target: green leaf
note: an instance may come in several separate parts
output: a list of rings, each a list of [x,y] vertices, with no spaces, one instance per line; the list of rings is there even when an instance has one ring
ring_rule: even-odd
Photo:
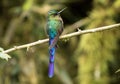
[[[0,58],[4,59],[8,61],[9,57],[10,58],[12,57],[7,54],[2,52],[0,52]]]

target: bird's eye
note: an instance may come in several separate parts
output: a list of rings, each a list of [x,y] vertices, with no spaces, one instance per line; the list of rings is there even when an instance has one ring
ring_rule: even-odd
[[[56,16],[58,14],[56,13],[53,15]]]

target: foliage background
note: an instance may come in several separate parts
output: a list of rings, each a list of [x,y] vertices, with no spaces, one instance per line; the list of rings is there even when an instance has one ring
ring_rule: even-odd
[[[18,50],[8,54],[13,57],[7,61],[0,59],[0,84],[57,84],[120,84],[120,73],[115,73],[120,67],[120,32],[119,28],[117,28],[113,30],[107,30],[107,31],[88,34],[78,36],[71,38],[67,38],[59,41],[58,45],[59,47],[57,50],[55,60],[55,75],[52,79],[48,78],[48,44],[40,45],[32,47],[27,52],[26,49]],[[65,28],[63,34],[65,34],[77,31],[78,26],[81,30],[113,24],[120,22],[120,0],[1,0],[0,3],[0,47],[7,49],[16,45],[21,45],[27,43],[33,42],[38,40],[48,38],[44,30],[46,24],[46,20],[47,12],[51,9],[55,9],[59,10],[67,6],[67,9],[61,15],[64,21]]]

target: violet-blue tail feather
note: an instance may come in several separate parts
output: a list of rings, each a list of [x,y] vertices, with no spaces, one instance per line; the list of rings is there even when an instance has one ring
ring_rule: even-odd
[[[55,46],[51,47],[53,48],[49,48],[49,57],[50,55],[49,62],[49,69],[48,74],[49,78],[52,78],[54,74],[54,63],[55,51]],[[49,41],[49,45],[53,45],[52,44],[54,40],[55,39],[50,39]]]

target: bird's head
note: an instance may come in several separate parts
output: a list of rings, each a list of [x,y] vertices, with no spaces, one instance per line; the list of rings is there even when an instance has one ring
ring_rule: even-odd
[[[59,15],[57,13],[59,12],[56,10],[50,10],[48,13],[49,16],[54,15]]]
[[[64,11],[66,8],[63,9],[59,11],[55,10],[52,10],[48,11],[48,17],[53,17],[60,16],[60,13]]]

